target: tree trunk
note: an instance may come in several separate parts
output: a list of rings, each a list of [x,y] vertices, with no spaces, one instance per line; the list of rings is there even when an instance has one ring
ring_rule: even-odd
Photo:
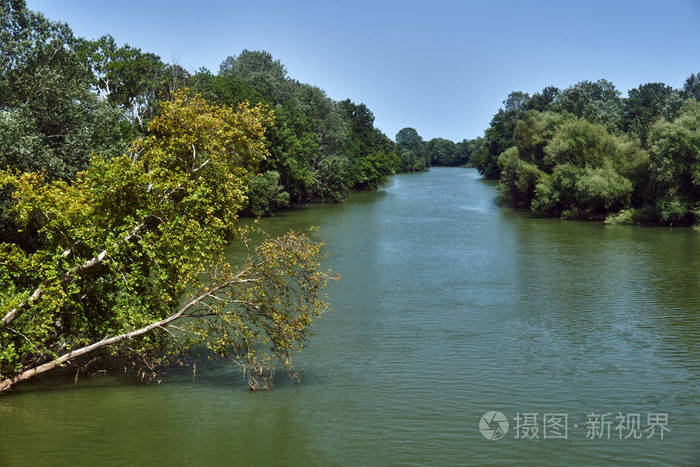
[[[14,377],[0,381],[0,392],[7,390],[17,383],[27,380],[35,376],[56,368],[73,359],[90,353],[109,345],[115,344],[126,339],[135,338],[172,322],[180,318],[188,311],[210,296],[235,282],[231,280],[204,292],[192,300],[184,306],[177,312],[161,320],[134,331],[116,336],[103,339],[92,344],[71,351],[51,361],[22,372]]]

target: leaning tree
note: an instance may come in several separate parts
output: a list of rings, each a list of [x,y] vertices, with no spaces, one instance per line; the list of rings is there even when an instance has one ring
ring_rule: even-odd
[[[117,357],[142,378],[151,378],[170,361],[198,349],[206,349],[209,355],[230,358],[244,367],[253,389],[267,386],[273,368],[280,363],[289,365],[295,352],[304,347],[311,333],[311,321],[327,309],[322,290],[329,275],[320,270],[321,244],[305,234],[290,232],[278,238],[268,238],[249,250],[248,257],[239,264],[232,264],[224,250],[234,239],[245,239],[236,214],[246,205],[247,182],[267,153],[264,142],[265,127],[273,123],[273,113],[267,107],[244,103],[235,108],[215,106],[183,89],[162,105],[161,114],[150,122],[148,134],[134,143],[129,153],[109,160],[97,158],[72,181],[46,181],[43,173],[0,172],[0,186],[12,189],[12,213],[18,225],[38,226],[42,245],[33,252],[5,242],[0,248],[0,391],[52,369],[72,365],[79,369],[106,356]]]

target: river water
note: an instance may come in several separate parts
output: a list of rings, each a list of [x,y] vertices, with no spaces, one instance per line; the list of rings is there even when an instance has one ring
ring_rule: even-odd
[[[473,464],[604,465],[621,464],[700,465],[700,233],[691,229],[616,226],[539,218],[499,205],[496,188],[471,169],[434,168],[429,173],[396,175],[382,191],[353,194],[346,203],[289,212],[260,222],[271,234],[316,225],[327,243],[328,265],[343,278],[328,289],[334,311],[318,322],[310,346],[295,360],[302,382],[296,383],[280,372],[272,392],[250,393],[239,371],[224,364],[201,362],[194,382],[189,372],[173,371],[160,384],[142,385],[115,374],[83,379],[74,385],[71,375],[53,375],[17,388],[11,395],[0,397],[0,465],[469,465]],[[488,411],[500,411],[510,424],[502,439],[487,440],[478,428],[481,417]]]

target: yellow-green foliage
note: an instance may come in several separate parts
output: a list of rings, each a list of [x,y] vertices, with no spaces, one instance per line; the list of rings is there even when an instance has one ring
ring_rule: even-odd
[[[233,267],[225,259],[224,249],[238,233],[237,213],[246,205],[247,182],[267,153],[264,137],[266,127],[273,122],[272,112],[264,106],[243,103],[234,108],[213,105],[183,89],[161,104],[161,113],[149,123],[148,135],[134,142],[130,154],[108,160],[97,158],[70,183],[62,181],[46,183],[41,173],[0,172],[0,185],[13,187],[13,213],[19,226],[37,222],[44,247],[30,253],[10,244],[0,245],[0,318],[18,310],[17,316],[0,329],[0,381],[61,354],[108,337],[130,332],[177,313],[184,294],[215,288],[221,296],[208,296],[187,314],[190,331],[176,343],[170,330],[162,329],[109,348],[112,353],[151,370],[174,349],[179,351],[199,345],[233,348],[235,355],[262,372],[266,365],[252,349],[262,341],[272,344],[270,355],[287,361],[307,336],[310,318],[326,307],[319,294],[326,276],[318,272],[319,246],[303,235],[293,234],[263,243],[240,270]],[[202,326],[196,320],[204,315],[214,317]],[[39,291],[39,300],[27,300]]]

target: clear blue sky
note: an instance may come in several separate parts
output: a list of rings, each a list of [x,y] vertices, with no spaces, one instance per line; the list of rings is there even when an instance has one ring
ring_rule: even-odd
[[[510,90],[520,90],[532,93],[550,84],[562,88],[584,79],[595,80],[605,77],[624,92],[643,83],[661,81],[679,88],[689,74],[700,71],[700,0],[570,1],[412,1],[322,1],[310,0],[184,1],[180,0],[132,1],[27,0],[30,8],[44,12],[47,17],[69,23],[77,35],[93,39],[109,32],[117,41],[159,54],[164,61],[175,62],[192,71],[204,66],[216,72],[222,60],[245,49],[266,49],[285,64],[291,77],[320,86],[334,99],[348,98],[365,104],[375,113],[376,125],[392,138],[404,126],[414,127],[426,139],[439,136],[457,140],[480,136]]]

